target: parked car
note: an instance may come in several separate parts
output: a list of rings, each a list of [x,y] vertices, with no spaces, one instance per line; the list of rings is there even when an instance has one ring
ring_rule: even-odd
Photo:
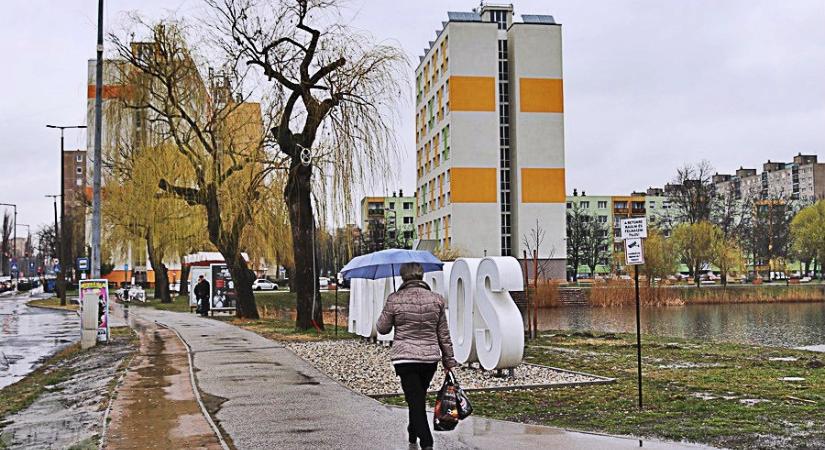
[[[169,284],[169,288],[170,292],[173,292],[178,293],[180,290],[180,283],[178,282],[174,282],[176,283],[171,283]]]
[[[277,290],[280,288],[277,284],[266,279],[256,279],[252,285],[253,290]]]
[[[319,288],[322,289],[328,289],[330,281],[331,280],[327,277],[319,277]]]

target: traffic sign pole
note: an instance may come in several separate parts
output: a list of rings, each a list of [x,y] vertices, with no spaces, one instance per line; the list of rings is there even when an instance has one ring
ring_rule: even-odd
[[[639,266],[634,264],[635,299],[636,307],[636,320],[637,354],[638,389],[638,405],[639,409],[643,409],[642,384],[642,364],[640,318],[640,304],[639,281]]]
[[[634,280],[636,315],[637,363],[638,391],[638,406],[641,411],[643,407],[642,366],[642,361],[640,305],[639,276],[639,265],[644,264],[643,239],[647,237],[646,218],[629,218],[621,221],[621,231],[625,246],[625,253],[626,265],[634,265]]]

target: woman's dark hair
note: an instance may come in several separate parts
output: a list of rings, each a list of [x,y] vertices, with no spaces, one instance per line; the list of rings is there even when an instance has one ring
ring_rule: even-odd
[[[403,263],[400,268],[400,273],[401,277],[404,282],[412,280],[422,280],[424,272],[423,268],[420,264],[416,263]]]

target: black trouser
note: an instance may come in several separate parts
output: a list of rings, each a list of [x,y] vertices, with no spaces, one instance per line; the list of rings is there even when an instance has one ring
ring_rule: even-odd
[[[433,446],[433,439],[427,419],[426,408],[426,398],[427,390],[437,368],[437,363],[401,363],[394,366],[396,374],[400,377],[402,387],[409,411],[409,421],[408,430],[411,443],[414,443],[414,437],[419,438],[421,447]]]

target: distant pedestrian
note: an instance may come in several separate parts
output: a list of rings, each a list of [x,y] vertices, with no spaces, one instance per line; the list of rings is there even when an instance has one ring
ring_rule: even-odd
[[[408,440],[410,444],[419,443],[422,449],[432,449],[433,440],[426,414],[426,398],[427,390],[437,368],[437,363],[440,359],[446,373],[458,364],[454,357],[445,311],[445,302],[442,296],[431,291],[429,286],[423,281],[423,267],[416,263],[401,264],[400,273],[403,283],[397,292],[389,296],[377,324],[377,331],[382,334],[387,334],[395,327],[394,339],[390,354],[395,371],[400,378],[402,389],[409,408]]]
[[[198,312],[204,317],[208,316],[210,308],[210,285],[205,279],[203,275],[199,275],[199,280],[194,289],[194,293],[198,304]]]

